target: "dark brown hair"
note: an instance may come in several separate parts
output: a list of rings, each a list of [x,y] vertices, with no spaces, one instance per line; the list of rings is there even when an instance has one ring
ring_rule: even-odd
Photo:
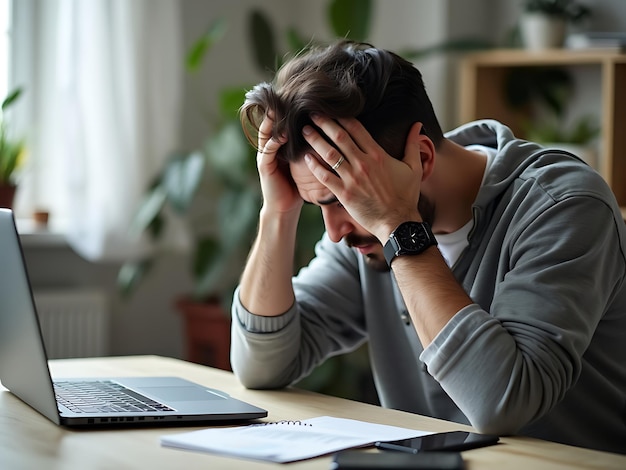
[[[377,141],[393,158],[403,159],[405,141],[412,125],[416,122],[423,123],[423,131],[437,148],[443,138],[443,134],[425,89],[421,74],[410,62],[391,52],[373,47],[369,44],[343,40],[330,46],[315,48],[295,57],[283,65],[271,83],[261,83],[248,92],[240,113],[240,119],[248,140],[255,146],[260,124],[267,112],[272,112],[275,122],[272,134],[276,137],[284,134],[289,138],[279,153],[279,158],[286,162],[300,159],[311,148],[300,133],[305,124],[313,125],[309,117],[314,113],[336,118],[356,117]]]

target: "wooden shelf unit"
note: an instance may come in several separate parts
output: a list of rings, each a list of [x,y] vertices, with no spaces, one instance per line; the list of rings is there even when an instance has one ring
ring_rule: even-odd
[[[516,135],[523,138],[521,126],[523,115],[508,108],[505,102],[503,88],[504,80],[510,69],[518,67],[561,66],[566,67],[584,65],[598,68],[600,72],[601,101],[600,105],[601,145],[598,169],[612,189],[622,209],[622,213],[626,216],[626,54],[608,50],[574,50],[558,49],[538,52],[514,49],[508,50],[498,50],[469,54],[462,60],[460,72],[460,100],[459,119],[463,122],[486,118],[497,119],[510,127]]]

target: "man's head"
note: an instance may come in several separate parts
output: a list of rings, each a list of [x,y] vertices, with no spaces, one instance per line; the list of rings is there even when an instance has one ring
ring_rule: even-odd
[[[337,242],[343,239],[347,244],[356,248],[365,256],[371,266],[379,270],[387,269],[380,244],[376,238],[357,224],[327,189],[311,174],[303,160],[305,153],[315,153],[302,135],[304,125],[315,126],[310,117],[313,113],[333,118],[357,118],[387,153],[397,159],[403,159],[406,140],[411,127],[418,122],[422,124],[422,132],[438,147],[443,140],[443,134],[425,90],[421,74],[412,64],[393,53],[372,47],[368,44],[342,41],[329,46],[310,50],[285,63],[272,82],[259,84],[247,93],[241,112],[242,125],[251,143],[255,142],[263,118],[270,113],[274,122],[273,137],[286,136],[285,143],[278,152],[278,157],[305,200],[320,205],[327,232],[332,240]],[[433,211],[424,196],[420,200],[420,212],[426,221]]]
[[[391,52],[375,48],[368,44],[349,41],[342,41],[329,46],[311,49],[287,62],[278,72],[271,83],[261,83],[248,92],[241,110],[241,121],[253,146],[260,124],[266,113],[272,112],[275,123],[272,136],[287,135],[287,142],[281,149],[278,157],[285,161],[298,161],[311,149],[302,136],[302,129],[306,124],[313,125],[309,116],[314,113],[334,118],[357,118],[378,143],[394,158],[402,159],[406,138],[411,127],[416,122],[423,123],[423,133],[429,137],[437,148],[443,139],[443,134],[425,89],[421,74],[411,63]]]

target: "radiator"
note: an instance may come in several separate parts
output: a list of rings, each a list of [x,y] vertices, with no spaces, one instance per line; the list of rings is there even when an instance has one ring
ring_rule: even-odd
[[[56,290],[35,291],[33,295],[36,304],[44,342],[49,359],[107,356],[109,352],[110,316],[106,295],[102,292],[97,290],[72,289],[67,290]]]

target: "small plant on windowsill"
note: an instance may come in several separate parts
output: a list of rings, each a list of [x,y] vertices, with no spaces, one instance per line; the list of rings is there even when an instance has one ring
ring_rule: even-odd
[[[5,207],[12,208],[13,201],[16,189],[16,173],[23,163],[25,147],[23,140],[12,138],[6,117],[7,111],[18,99],[22,92],[22,88],[17,88],[8,94],[1,104],[0,129],[0,207]]]

